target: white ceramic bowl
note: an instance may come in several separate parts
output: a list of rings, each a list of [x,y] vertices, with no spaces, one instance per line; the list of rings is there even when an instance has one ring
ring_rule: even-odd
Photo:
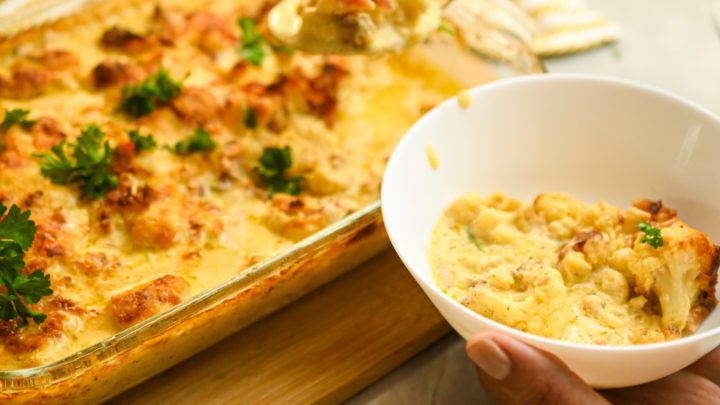
[[[398,145],[388,164],[382,187],[382,213],[391,242],[417,282],[451,325],[466,339],[482,331],[500,331],[555,354],[588,383],[596,387],[619,387],[639,384],[666,376],[694,362],[720,343],[720,309],[714,310],[695,334],[671,342],[621,347],[575,344],[540,337],[515,330],[476,314],[448,297],[434,283],[426,253],[432,229],[443,211],[458,196],[472,190],[485,194],[499,190],[527,202],[544,191],[565,191],[589,203],[605,200],[625,209],[637,198],[659,199],[679,211],[679,216],[691,225],[704,231],[716,242],[720,241],[720,171],[717,164],[720,153],[720,119],[698,105],[656,88],[617,79],[586,75],[564,75],[548,74],[500,81],[471,90],[472,103],[466,110],[460,107],[456,99],[447,100],[416,123]],[[439,169],[432,171],[425,150],[427,144],[432,144],[439,158]]]

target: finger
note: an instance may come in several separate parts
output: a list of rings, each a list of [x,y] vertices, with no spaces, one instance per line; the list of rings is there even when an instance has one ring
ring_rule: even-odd
[[[599,404],[608,405],[607,401],[586,384],[556,357],[546,352],[539,350],[507,336],[496,333],[482,333],[469,340],[466,347],[468,355],[478,367],[481,383],[490,394],[503,404]]]
[[[640,385],[626,388],[600,391],[603,395],[615,405],[639,405],[659,403],[668,404],[699,405],[715,405],[720,404],[720,387],[702,376],[688,371],[683,370],[665,378]]]
[[[720,386],[720,347],[717,347],[699,360],[686,368],[685,370],[696,374],[702,376],[711,381],[716,385]]]

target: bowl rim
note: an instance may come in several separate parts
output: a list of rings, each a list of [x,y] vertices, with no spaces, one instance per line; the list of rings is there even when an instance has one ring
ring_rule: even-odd
[[[400,249],[396,248],[396,242],[400,239],[387,224],[392,222],[381,204],[386,231],[393,247],[407,269],[424,290],[428,288],[454,309],[481,322],[486,322],[505,333],[519,338],[526,342],[539,344],[543,346],[555,346],[575,350],[586,350],[596,352],[636,353],[668,349],[692,344],[720,334],[720,325],[709,330],[668,341],[619,346],[569,342],[541,336],[518,330],[478,314],[454,300],[440,289],[435,282],[426,280],[425,276],[414,270]],[[687,98],[656,86],[633,80],[608,75],[583,73],[547,73],[509,78],[474,87],[468,90],[473,102],[484,93],[491,93],[500,89],[521,86],[527,83],[544,82],[559,82],[570,83],[575,82],[599,84],[638,91],[656,97],[660,97],[694,111],[720,126],[720,116],[710,110]],[[387,194],[385,178],[397,159],[395,152],[411,142],[409,135],[419,132],[419,128],[439,114],[443,114],[448,108],[460,109],[455,96],[447,99],[422,116],[405,134],[396,147],[388,161],[381,189],[381,203]],[[713,311],[720,311],[719,303]]]

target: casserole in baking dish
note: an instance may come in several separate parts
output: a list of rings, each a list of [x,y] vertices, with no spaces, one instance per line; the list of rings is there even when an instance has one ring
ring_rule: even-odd
[[[0,330],[1,398],[23,401],[70,401],[80,395],[88,402],[99,401],[196,352],[387,247],[376,203],[384,163],[398,138],[423,112],[467,85],[492,79],[491,71],[459,50],[450,36],[398,54],[372,58],[307,55],[285,49],[265,34],[264,17],[270,5],[261,1],[163,1],[158,3],[94,2],[69,17],[4,37],[0,47],[0,106],[9,125],[3,127],[0,155],[0,200],[7,208],[15,204],[35,222],[34,244],[25,252],[23,276],[49,275],[51,292],[33,300],[18,298],[42,318],[5,317]],[[462,72],[437,67],[452,60],[466,62]]]

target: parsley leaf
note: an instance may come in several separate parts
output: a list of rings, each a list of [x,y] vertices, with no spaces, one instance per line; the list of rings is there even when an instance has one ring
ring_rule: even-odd
[[[26,305],[36,303],[43,297],[51,294],[49,275],[44,274],[42,270],[37,270],[28,277],[19,271],[25,267],[24,258],[25,252],[31,247],[36,231],[36,226],[30,219],[30,210],[23,211],[15,204],[8,210],[6,206],[0,202],[0,217],[4,217],[0,222],[0,283],[4,285],[7,291],[6,295],[0,294],[0,319],[9,320],[20,317],[22,324],[27,324],[27,319],[31,318],[38,324],[45,320],[45,315],[29,309]],[[23,298],[24,302],[19,298]]]
[[[259,165],[253,168],[259,174],[262,179],[270,188],[270,197],[277,193],[284,193],[296,196],[300,194],[303,177],[299,176],[291,178],[286,178],[285,171],[291,167],[292,161],[291,150],[288,145],[282,148],[272,147],[265,148],[263,153],[258,161]]]
[[[112,158],[114,151],[107,140],[102,144],[105,133],[95,124],[90,124],[83,129],[76,143],[72,143],[68,145],[72,152],[72,160],[65,153],[65,141],[51,148],[52,154],[46,153],[38,156],[45,160],[41,164],[41,171],[44,176],[49,177],[54,184],[77,184],[81,191],[81,199],[88,195],[97,198],[102,197],[109,191],[118,187],[118,178],[111,173]]]
[[[237,22],[243,33],[242,40],[242,47],[240,51],[241,58],[256,66],[261,65],[265,55],[263,48],[263,44],[265,40],[262,34],[258,29],[254,20],[248,17],[240,17]]]
[[[160,70],[146,78],[141,84],[132,86],[125,86],[122,90],[122,97],[120,105],[120,109],[132,117],[137,118],[150,114],[156,109],[158,103],[167,103],[181,92],[182,87],[180,83],[172,79],[163,67]]]
[[[5,109],[5,114],[2,123],[0,123],[0,135],[4,134],[14,125],[20,125],[26,127],[33,125],[36,122],[33,120],[27,120],[26,118],[30,111],[22,109],[13,109],[11,110]],[[4,137],[0,137],[0,149],[4,149],[5,141]]]
[[[646,243],[655,248],[660,247],[664,245],[664,241],[660,229],[653,227],[649,222],[644,221],[637,224],[637,229],[645,233],[640,240],[641,243]]]
[[[4,118],[0,126],[0,133],[4,133],[8,131],[13,125],[17,125],[28,126],[33,125],[36,121],[25,119],[29,114],[29,110],[19,109],[13,109],[11,110],[5,109],[5,113]]]
[[[439,26],[439,29],[447,33],[452,36],[455,36],[456,34],[454,30],[444,23],[442,21]]]
[[[470,225],[466,225],[465,229],[467,236],[470,241],[477,249],[481,251],[483,250],[472,229]]]
[[[197,152],[206,151],[214,149],[217,145],[208,132],[202,128],[197,128],[193,134],[183,140],[176,143],[173,150],[177,155],[185,155]]]
[[[257,124],[257,119],[256,114],[254,109],[250,108],[249,107],[246,111],[244,119],[244,123],[247,128],[252,129],[256,128],[258,123]]]
[[[130,140],[134,143],[135,149],[137,153],[144,151],[149,151],[153,150],[157,147],[157,143],[152,134],[145,135],[141,135],[138,130],[132,130],[128,132]]]

